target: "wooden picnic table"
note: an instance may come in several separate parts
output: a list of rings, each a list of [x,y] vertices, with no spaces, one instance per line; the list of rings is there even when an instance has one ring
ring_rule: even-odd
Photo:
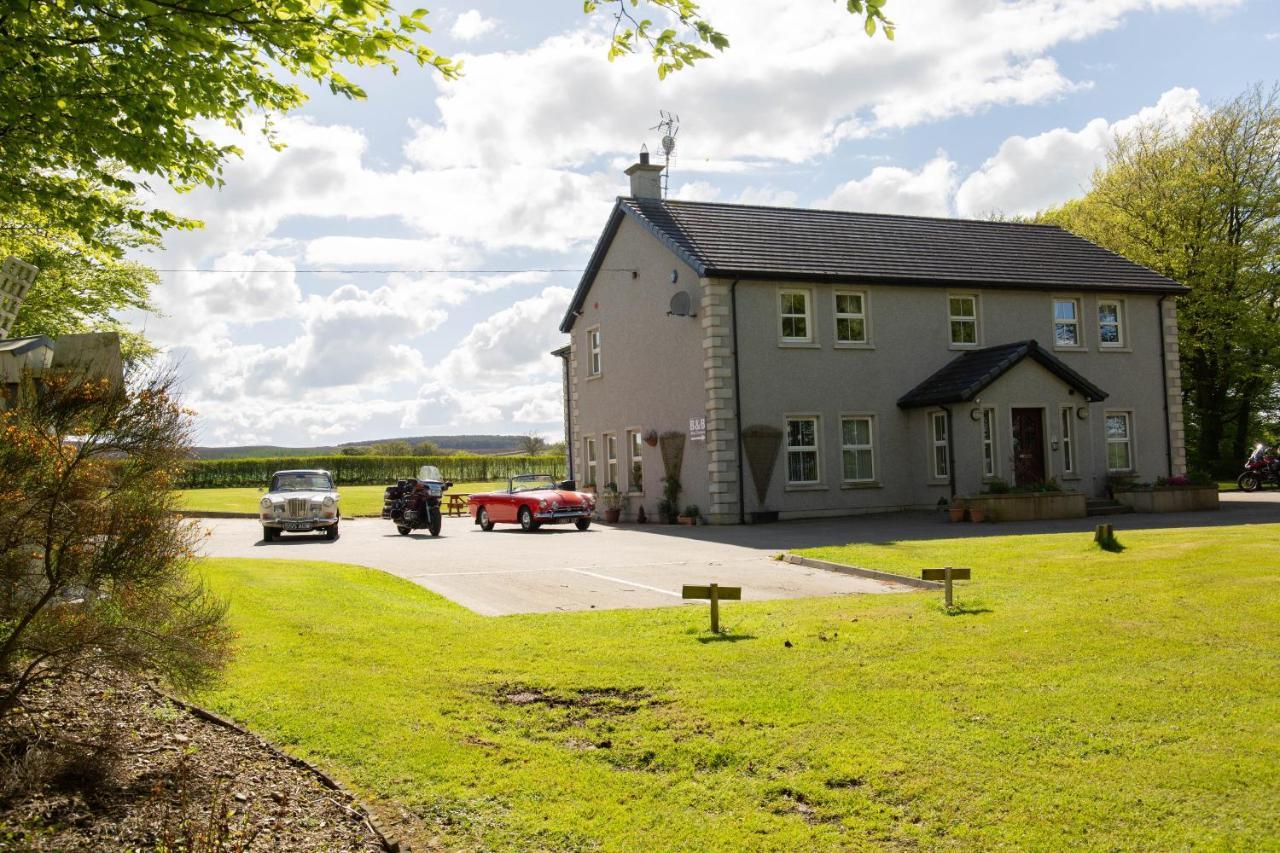
[[[468,514],[468,493],[452,493],[446,496],[445,506],[444,510],[445,514],[454,517],[460,517]]]

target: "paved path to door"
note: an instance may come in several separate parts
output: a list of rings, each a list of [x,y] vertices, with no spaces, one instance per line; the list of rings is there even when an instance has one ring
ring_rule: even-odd
[[[569,527],[551,527],[530,535],[506,526],[485,534],[464,519],[445,519],[444,534],[437,540],[425,535],[399,536],[392,525],[379,519],[349,519],[342,522],[342,538],[332,543],[306,534],[263,543],[258,522],[246,519],[204,520],[212,532],[204,552],[211,556],[334,561],[368,566],[414,581],[484,615],[600,609],[661,607],[681,604],[680,587],[686,583],[742,586],[747,601],[846,594],[909,592],[912,588],[782,563],[771,558],[786,550],[837,544],[1055,532],[1090,531],[1099,519],[993,524],[949,524],[941,514],[919,512],[739,527],[595,526],[585,533]],[[1221,510],[1214,512],[1106,517],[1118,530],[1280,522],[1280,491],[1258,495],[1224,494]]]

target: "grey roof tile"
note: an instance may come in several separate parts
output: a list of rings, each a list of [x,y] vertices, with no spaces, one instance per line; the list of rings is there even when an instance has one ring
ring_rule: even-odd
[[[1088,402],[1100,402],[1109,395],[1042,347],[1034,340],[1025,340],[966,352],[953,359],[898,400],[899,408],[915,408],[971,401],[987,387],[1025,358],[1030,357],[1079,392]]]

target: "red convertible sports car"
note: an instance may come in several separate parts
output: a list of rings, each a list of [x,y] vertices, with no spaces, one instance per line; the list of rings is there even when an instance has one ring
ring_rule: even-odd
[[[468,510],[473,520],[485,531],[491,531],[497,523],[518,523],[524,531],[535,531],[545,524],[574,523],[579,531],[589,529],[594,508],[594,498],[589,494],[572,490],[572,482],[558,483],[548,474],[526,474],[509,479],[509,490],[469,495]]]

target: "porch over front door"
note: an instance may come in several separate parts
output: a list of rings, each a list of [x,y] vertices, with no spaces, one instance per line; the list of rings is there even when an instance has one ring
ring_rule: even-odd
[[[1014,485],[1023,486],[1043,483],[1045,478],[1044,419],[1043,410],[1036,408],[1013,408],[1012,413],[1012,424],[1014,463]]]

